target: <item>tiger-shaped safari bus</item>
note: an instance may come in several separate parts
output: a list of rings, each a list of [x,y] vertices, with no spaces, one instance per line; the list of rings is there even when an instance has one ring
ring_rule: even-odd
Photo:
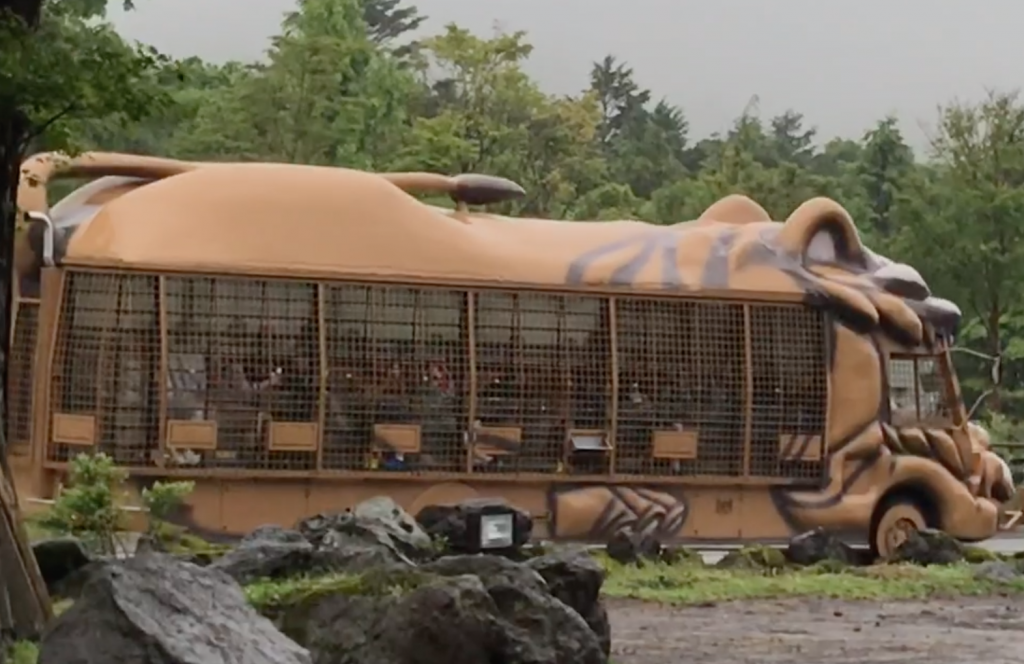
[[[984,430],[969,423],[949,354],[962,315],[953,303],[933,296],[919,272],[866,249],[848,212],[830,199],[810,199],[780,223],[747,197],[729,195],[694,220],[663,227],[635,221],[573,222],[504,217],[472,210],[524,194],[516,183],[490,176],[383,173],[274,163],[204,164],[120,154],[90,153],[71,159],[47,153],[28,160],[18,202],[28,221],[16,246],[19,293],[11,372],[11,461],[22,494],[52,498],[73,455],[100,450],[125,467],[137,489],[161,478],[190,478],[197,485],[178,521],[202,535],[238,536],[264,523],[284,524],[386,493],[408,510],[479,497],[500,497],[532,513],[540,539],[603,542],[627,528],[671,542],[720,543],[781,540],[819,526],[888,554],[914,529],[936,527],[968,542],[991,537],[1014,487],[1007,467],[990,448]],[[50,208],[47,192],[62,177],[89,180]],[[428,206],[415,195],[451,196],[455,209]]]

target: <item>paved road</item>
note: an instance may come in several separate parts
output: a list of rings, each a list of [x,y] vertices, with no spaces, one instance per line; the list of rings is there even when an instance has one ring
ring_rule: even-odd
[[[1003,534],[978,544],[978,545],[1001,554],[1024,552],[1024,533],[1016,532],[1011,534]],[[706,563],[713,564],[719,560],[729,551],[738,547],[723,546],[714,548],[700,549],[699,550]]]

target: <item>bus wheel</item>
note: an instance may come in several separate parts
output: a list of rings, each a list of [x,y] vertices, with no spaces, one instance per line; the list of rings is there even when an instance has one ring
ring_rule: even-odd
[[[927,520],[924,513],[915,501],[905,498],[901,498],[893,501],[888,501],[880,506],[873,524],[871,535],[871,548],[874,555],[879,558],[886,559],[890,558],[899,546],[905,542],[911,532],[927,528]]]

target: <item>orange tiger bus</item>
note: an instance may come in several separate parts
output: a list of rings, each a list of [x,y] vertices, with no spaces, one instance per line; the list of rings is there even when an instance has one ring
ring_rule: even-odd
[[[539,537],[600,542],[627,528],[674,542],[773,541],[819,525],[886,554],[913,528],[937,527],[967,541],[991,537],[1014,487],[1007,467],[989,448],[986,433],[968,421],[948,351],[962,316],[954,304],[933,295],[917,271],[867,250],[846,210],[831,200],[811,199],[779,223],[747,197],[729,196],[692,221],[664,227],[638,222],[571,222],[502,217],[469,209],[522,195],[518,185],[495,177],[368,173],[348,169],[263,163],[205,164],[94,152],[72,159],[43,154],[28,160],[18,203],[30,220],[17,242],[18,296],[9,387],[11,458],[22,493],[51,498],[74,455],[101,450],[127,469],[136,488],[163,478],[191,478],[197,486],[179,520],[201,534],[238,535],[266,522],[284,524],[386,493],[412,513],[426,505],[498,495],[534,514]],[[62,177],[91,180],[52,207],[47,206],[47,188]],[[415,198],[417,193],[450,195],[457,209],[434,208]]]

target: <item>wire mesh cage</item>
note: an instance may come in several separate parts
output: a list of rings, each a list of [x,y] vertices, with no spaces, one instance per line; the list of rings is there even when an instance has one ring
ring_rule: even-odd
[[[409,286],[304,282],[298,280],[70,272],[66,276],[53,363],[49,460],[62,461],[83,448],[103,450],[123,464],[269,472],[344,471],[405,473],[542,474],[738,477],[817,481],[823,477],[828,382],[826,318],[821,312],[796,304],[744,304],[677,298],[639,298]]]
[[[28,453],[32,435],[33,388],[34,384],[33,376],[39,317],[39,301],[24,299],[17,303],[14,314],[15,320],[11,344],[7,386],[8,405],[7,422],[7,432],[8,452],[14,455],[24,455]]]

